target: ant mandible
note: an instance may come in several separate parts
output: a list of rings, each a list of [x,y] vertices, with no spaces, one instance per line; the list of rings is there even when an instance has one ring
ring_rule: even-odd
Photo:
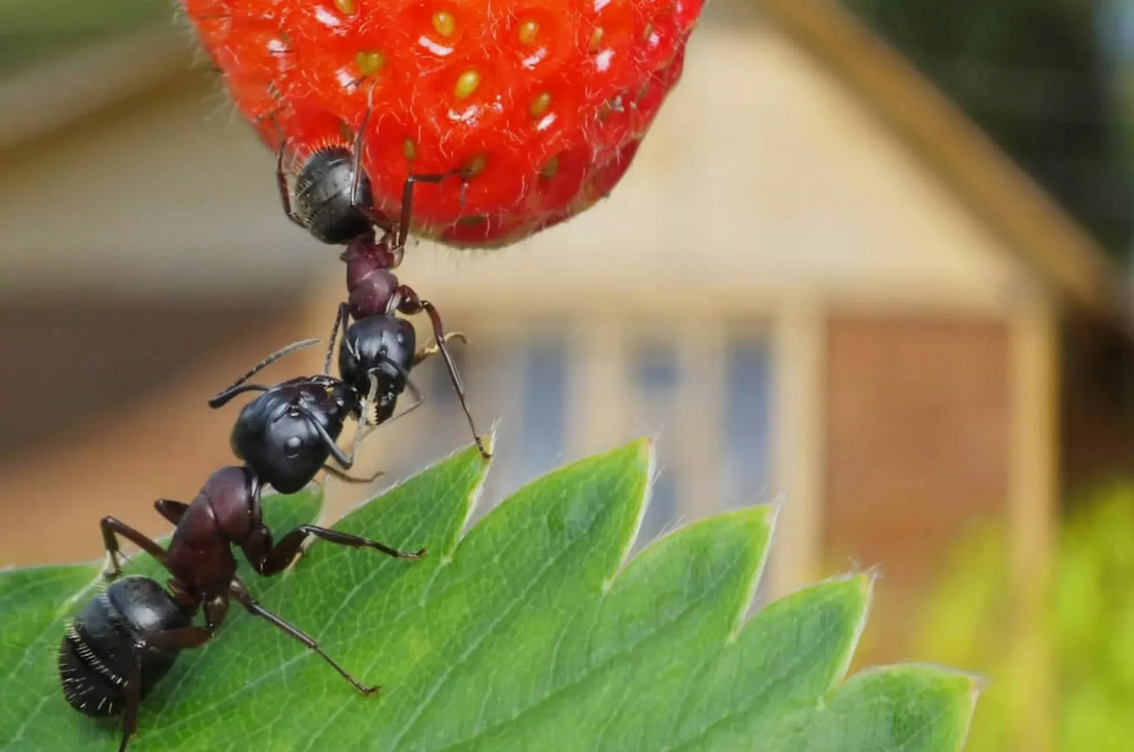
[[[395,317],[396,313],[411,315],[423,312],[429,316],[439,352],[443,358],[452,383],[482,457],[489,458],[467,404],[463,383],[446,343],[447,339],[438,309],[409,286],[401,284],[393,271],[401,263],[411,223],[413,188],[417,182],[438,183],[451,176],[467,177],[467,171],[411,175],[404,182],[400,220],[395,227],[391,219],[373,208],[367,198],[372,186],[361,165],[363,137],[372,109],[368,106],[355,136],[353,151],[337,146],[323,147],[309,156],[297,174],[294,205],[283,164],[287,141],[282,141],[277,153],[276,177],[281,202],[288,218],[324,243],[347,245],[340,257],[347,265],[348,302],[341,303],[332,328],[331,351],[342,327],[343,339],[339,355],[340,376],[362,394],[367,390],[371,373],[384,372],[383,381],[393,389],[384,408],[391,410],[404,385],[404,373],[391,372],[389,353],[413,348],[413,328]],[[329,350],[326,371],[332,356]]]

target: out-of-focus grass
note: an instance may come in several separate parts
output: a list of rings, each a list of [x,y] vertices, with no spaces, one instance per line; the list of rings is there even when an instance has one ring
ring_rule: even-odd
[[[12,0],[0,0],[0,79],[13,77],[25,68],[69,54],[87,45],[151,26],[169,24],[174,17],[174,5],[168,0]]]
[[[1126,481],[1095,489],[1077,501],[1074,512],[1061,524],[1049,598],[1038,627],[1046,641],[1060,691],[1051,721],[1057,733],[1053,749],[1059,752],[1126,752],[1134,735],[1134,642],[1130,638],[1134,624],[1134,482]],[[979,671],[992,679],[980,703],[966,750],[970,752],[996,752],[1016,748],[1021,729],[1012,726],[1024,717],[1019,711],[1036,685],[1035,666],[1028,664],[1026,646],[1018,643],[1013,632],[1006,532],[996,526],[980,531],[958,548],[947,578],[931,597],[924,618],[925,629],[916,648],[917,655]]]

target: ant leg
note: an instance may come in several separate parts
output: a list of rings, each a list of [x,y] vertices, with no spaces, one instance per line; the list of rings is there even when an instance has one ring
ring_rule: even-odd
[[[403,417],[421,406],[425,400],[424,396],[412,382],[407,380],[407,386],[412,393],[414,401],[410,406],[395,414],[380,423],[376,421],[370,425],[365,425],[365,419],[359,422],[351,453],[348,458],[352,464],[356,455],[357,448],[366,437],[381,425],[387,425]],[[321,466],[324,471],[342,481],[351,484],[370,484],[385,474],[385,471],[378,471],[367,477],[353,476],[328,463]],[[369,409],[364,406],[363,416]]]
[[[215,408],[222,406],[239,394],[248,391],[267,391],[268,387],[257,385],[244,385],[247,380],[277,360],[291,353],[312,346],[320,341],[316,338],[312,338],[295,342],[279,349],[260,361],[231,385],[210,399],[209,406]]]
[[[399,550],[377,541],[312,525],[301,525],[290,531],[281,538],[279,542],[272,545],[270,537],[264,538],[257,538],[254,544],[242,547],[246,557],[257,573],[263,576],[272,576],[284,570],[296,559],[309,535],[330,543],[357,548],[372,548],[393,558],[404,559],[419,559],[427,555],[427,549],[423,548],[413,552]]]
[[[438,184],[448,177],[463,174],[462,170],[454,170],[443,173],[431,174],[412,174],[407,177],[403,185],[401,213],[399,223],[397,241],[394,247],[400,250],[405,248],[408,238],[412,217],[413,192],[414,186],[418,182]]]
[[[143,651],[149,648],[172,650],[192,649],[202,646],[212,637],[212,633],[207,627],[192,626],[162,631],[146,636],[135,642],[132,652],[129,673],[125,688],[125,695],[123,725],[123,736],[118,752],[125,752],[130,738],[136,733],[141,691],[141,672]]]
[[[437,354],[440,350],[440,346],[435,342],[435,343],[422,349],[416,353],[413,363],[415,367],[425,360]],[[462,332],[450,332],[444,335],[444,341],[447,345],[451,340],[458,340],[463,344],[468,344],[468,339]]]
[[[323,370],[324,375],[329,375],[333,358],[335,347],[340,329],[341,329],[345,338],[348,325],[349,313],[349,306],[345,303],[340,303],[331,333]]]
[[[407,381],[407,386],[413,394],[414,402],[409,406],[384,421],[365,426],[360,422],[359,427],[356,431],[356,439],[349,459],[352,463],[358,446],[375,430],[381,425],[387,425],[405,416],[421,406],[425,400],[424,396],[412,382]],[[367,477],[353,476],[328,463],[324,463],[322,470],[342,481],[351,484],[369,484],[386,474],[385,471],[378,471]]]
[[[387,425],[405,416],[420,407],[425,402],[425,398],[423,394],[414,383],[407,378],[406,385],[413,397],[414,402],[403,410],[393,415],[383,423]]]
[[[120,560],[124,558],[120,551],[117,536],[121,536],[134,543],[165,567],[166,551],[158,544],[140,532],[113,517],[103,517],[99,524],[103,536],[105,549],[109,560],[106,568],[103,573],[106,578],[114,579],[122,575],[122,570]]]
[[[438,350],[443,357],[450,376],[450,379],[473,434],[475,442],[483,458],[487,459],[492,456],[485,447],[476,428],[474,420],[468,407],[463,385],[452,357],[445,343],[446,338],[439,312],[429,301],[420,299],[416,292],[406,286],[400,286],[403,298],[397,309],[408,316],[424,310],[429,316],[432,324]]]
[[[179,524],[182,518],[189,507],[189,505],[179,501],[168,499],[159,499],[154,502],[155,510],[169,522],[175,525]]]
[[[354,476],[326,462],[322,467],[323,471],[345,483],[363,485],[369,484],[386,474],[385,471],[377,471],[369,477],[364,477]]]
[[[357,211],[373,225],[386,230],[389,221],[374,210],[372,196],[364,195],[362,184],[363,172],[362,160],[363,156],[365,132],[373,109],[373,95],[375,84],[373,81],[367,92],[367,104],[362,121],[355,135],[352,151],[351,184],[350,193],[352,208]]]
[[[243,583],[235,577],[230,587],[231,596],[236,600],[251,614],[264,619],[320,656],[345,679],[364,695],[368,695],[380,691],[378,686],[371,687],[362,684],[358,681],[319,647],[316,641],[299,629],[260,605],[251,595]]]
[[[291,199],[290,190],[285,172],[283,168],[284,156],[287,144],[287,140],[282,140],[277,153],[276,176],[277,186],[282,206],[290,221],[299,226],[306,228],[305,224],[302,220],[295,212],[291,204]]]

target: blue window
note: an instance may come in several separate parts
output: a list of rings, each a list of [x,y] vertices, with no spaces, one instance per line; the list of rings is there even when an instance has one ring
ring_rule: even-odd
[[[766,502],[771,480],[772,448],[772,375],[770,346],[766,338],[738,337],[730,341],[728,352],[725,416],[724,499],[725,504],[734,507]]]
[[[523,389],[521,409],[520,435],[522,439],[522,447],[515,457],[521,464],[518,468],[520,482],[526,482],[549,471],[564,461],[567,419],[568,358],[566,345],[562,338],[557,336],[541,338],[532,342],[524,349],[522,359]]]

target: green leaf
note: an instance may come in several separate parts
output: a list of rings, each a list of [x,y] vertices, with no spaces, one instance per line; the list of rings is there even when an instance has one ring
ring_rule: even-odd
[[[378,696],[362,697],[316,656],[274,629],[236,609],[212,644],[184,653],[174,670],[146,700],[132,752],[367,750],[413,752],[774,750],[943,752],[962,748],[978,689],[976,679],[943,669],[906,665],[872,670],[843,681],[866,616],[874,583],[871,574],[853,574],[804,589],[744,619],[768,550],[775,514],[757,506],[704,520],[662,538],[626,562],[643,511],[652,469],[652,444],[642,441],[555,471],[514,494],[461,537],[487,468],[474,447],[456,454],[349,514],[335,526],[405,548],[429,546],[428,558],[411,563],[317,541],[292,571],[278,577],[248,579],[259,600],[306,631],[362,681],[384,687]],[[91,596],[97,565],[16,570],[0,574],[0,606],[5,619],[0,645],[0,750],[115,750],[118,743],[117,721],[95,722],[68,708],[57,685],[55,654],[67,618]],[[265,504],[278,528],[314,515],[313,497],[278,497]]]

